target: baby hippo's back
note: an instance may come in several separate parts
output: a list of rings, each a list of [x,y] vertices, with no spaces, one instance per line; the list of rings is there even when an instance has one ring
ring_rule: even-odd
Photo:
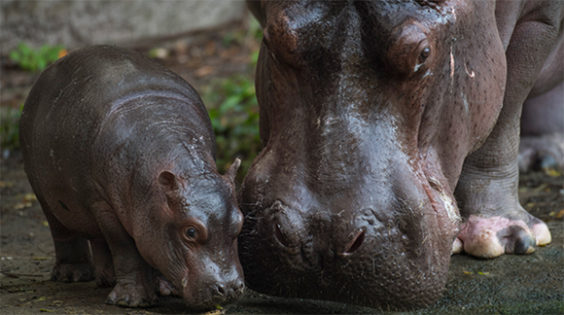
[[[93,203],[103,200],[127,199],[126,192],[133,190],[131,185],[137,185],[141,189],[148,189],[155,171],[173,157],[175,148],[192,141],[196,151],[201,151],[204,159],[212,160],[215,153],[213,134],[207,113],[196,92],[177,75],[136,52],[108,46],[94,46],[75,51],[52,65],[39,77],[26,101],[21,121],[20,130],[25,166],[30,182],[42,205],[47,205],[50,210],[67,228],[93,237],[100,234],[90,209]]]

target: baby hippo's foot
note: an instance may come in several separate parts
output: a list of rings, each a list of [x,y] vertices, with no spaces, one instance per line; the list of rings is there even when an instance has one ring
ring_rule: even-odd
[[[521,138],[519,153],[519,168],[520,172],[526,172],[535,169],[540,169],[544,170],[551,169],[557,169],[564,170],[564,134],[558,133],[551,134],[547,134],[535,137],[533,136],[525,136]]]
[[[535,251],[535,246],[542,246],[551,242],[551,235],[546,224],[521,208],[521,212],[519,216],[501,216],[481,217],[477,215],[470,215],[462,225],[458,236],[453,246],[454,253],[463,251],[473,256],[484,258],[493,258],[504,254],[529,254]]]
[[[57,263],[53,269],[51,276],[51,280],[56,281],[66,282],[70,282],[89,281],[94,279],[94,269],[90,263]]]
[[[158,300],[153,286],[147,286],[137,282],[123,279],[117,281],[117,283],[106,299],[106,303],[126,307],[147,307],[157,305]]]
[[[116,284],[116,280],[115,275],[113,269],[107,268],[103,269],[99,268],[96,271],[96,283],[98,287],[111,287],[115,285]]]
[[[158,293],[163,296],[170,296],[168,295],[180,296],[177,289],[164,277],[164,276],[160,275],[156,277],[156,283],[157,293]]]

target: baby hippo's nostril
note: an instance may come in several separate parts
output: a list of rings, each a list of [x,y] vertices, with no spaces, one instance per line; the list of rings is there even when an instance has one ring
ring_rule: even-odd
[[[238,295],[242,294],[244,290],[245,285],[243,280],[238,280],[234,283],[233,287],[235,294]]]
[[[216,287],[216,295],[220,296],[224,296],[225,294],[225,286],[222,284],[217,284]]]
[[[243,280],[236,280],[231,282],[223,283],[216,284],[212,292],[212,293],[216,300],[220,301],[224,301],[231,300],[238,297],[243,293],[245,285]]]
[[[365,236],[365,232],[364,230],[360,230],[352,239],[347,245],[342,255],[346,256],[350,255],[359,248],[362,244],[364,240]]]

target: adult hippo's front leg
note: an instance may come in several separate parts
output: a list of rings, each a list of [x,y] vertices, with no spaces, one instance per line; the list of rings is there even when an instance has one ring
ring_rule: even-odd
[[[455,252],[462,250],[474,256],[489,258],[496,257],[506,253],[524,254],[533,253],[535,245],[540,246],[550,243],[551,235],[545,223],[529,214],[520,204],[518,198],[518,175],[519,125],[522,105],[534,85],[546,59],[562,35],[559,29],[563,16],[560,2],[527,2],[517,10],[518,2],[497,2],[496,14],[500,35],[506,49],[507,65],[507,80],[503,107],[496,126],[482,147],[467,158],[455,193],[464,219],[458,238],[455,242]]]

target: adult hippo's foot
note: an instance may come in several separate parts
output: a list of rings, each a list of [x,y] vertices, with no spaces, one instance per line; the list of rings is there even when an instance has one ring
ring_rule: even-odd
[[[535,252],[535,246],[543,246],[551,243],[551,235],[545,223],[521,209],[520,213],[523,219],[513,219],[503,216],[483,217],[472,215],[462,224],[460,232],[453,246],[453,254],[465,252],[474,256],[484,258],[494,258],[504,254],[529,254]]]
[[[469,168],[465,168],[464,175],[457,188],[457,194],[461,202],[461,210],[464,216],[464,221],[461,226],[459,234],[453,246],[453,253],[465,252],[473,256],[484,258],[493,258],[505,254],[529,254],[535,251],[535,246],[542,246],[551,242],[551,235],[546,224],[530,214],[519,204],[517,196],[517,172],[513,175],[504,178],[501,174],[491,173],[487,175],[469,171]]]
[[[521,138],[519,150],[519,168],[520,172],[524,172],[534,169],[557,169],[564,170],[564,101],[564,81],[554,87],[544,91],[549,84],[545,82],[541,82],[536,85],[523,106],[523,111],[521,119]],[[561,44],[561,54],[564,54],[564,44]],[[554,68],[562,69],[563,65]],[[563,81],[564,77],[560,75]]]
[[[525,136],[521,138],[519,153],[519,168],[520,172],[526,172],[535,169],[545,170],[556,169],[564,170],[564,134],[557,133],[538,136]]]
[[[526,219],[529,223],[522,219],[514,220],[499,216],[487,218],[483,218],[476,216],[472,216],[463,224],[457,240],[459,245],[458,252],[464,251],[478,257],[491,258],[499,256],[505,253],[524,254],[529,254],[535,251],[534,246],[541,246],[550,243],[551,237],[550,233],[544,223],[538,219],[525,213]]]

